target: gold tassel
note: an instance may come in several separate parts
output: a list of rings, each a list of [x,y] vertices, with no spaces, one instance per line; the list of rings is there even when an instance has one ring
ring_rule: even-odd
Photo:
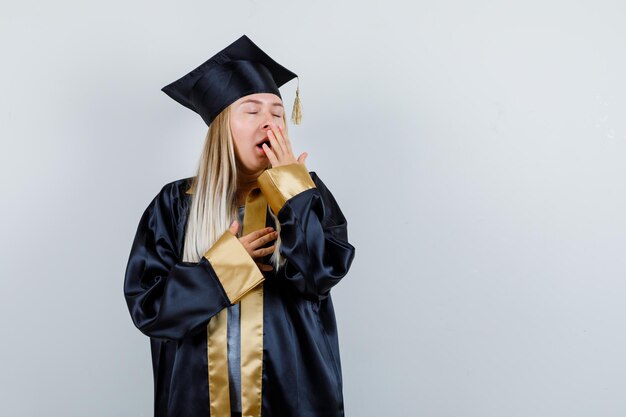
[[[291,119],[294,124],[298,125],[301,123],[302,117],[302,106],[300,101],[299,92],[299,77],[298,79],[298,83],[294,102],[292,112]]]

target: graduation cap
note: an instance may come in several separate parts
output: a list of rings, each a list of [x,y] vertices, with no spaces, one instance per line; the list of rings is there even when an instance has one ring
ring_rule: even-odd
[[[208,126],[217,115],[236,100],[249,94],[262,93],[273,93],[282,98],[278,88],[292,79],[298,76],[276,62],[247,37],[245,34],[192,71],[176,81],[162,88],[163,92],[179,103],[199,114]],[[299,124],[301,120],[301,109],[298,84],[292,115],[292,120],[295,124]]]

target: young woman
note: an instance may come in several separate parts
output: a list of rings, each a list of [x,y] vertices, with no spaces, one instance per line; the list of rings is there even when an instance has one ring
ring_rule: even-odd
[[[151,339],[156,417],[217,417],[245,416],[250,417],[326,417],[343,416],[342,378],[336,325],[330,290],[348,272],[356,251],[347,238],[347,223],[334,197],[315,172],[309,172],[304,164],[306,152],[295,158],[288,133],[284,108],[278,87],[296,76],[275,62],[245,35],[183,77],[162,90],[183,105],[198,113],[209,127],[197,175],[166,184],[149,204],[140,220],[127,265],[124,292],[133,323]]]

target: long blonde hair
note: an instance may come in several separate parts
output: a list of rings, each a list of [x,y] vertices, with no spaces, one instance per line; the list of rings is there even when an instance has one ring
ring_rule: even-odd
[[[230,105],[212,121],[209,127],[198,166],[197,175],[193,178],[191,187],[194,191],[192,195],[184,240],[183,261],[190,262],[198,262],[205,253],[229,227],[233,220],[237,219],[237,210],[236,197],[238,172],[237,171],[236,157],[230,123]],[[285,260],[280,254],[280,223],[274,214],[268,210],[274,220],[279,237],[274,241],[275,247],[271,260],[275,272],[284,264]],[[283,119],[286,132],[288,127],[284,112]],[[244,226],[240,224],[240,229]]]

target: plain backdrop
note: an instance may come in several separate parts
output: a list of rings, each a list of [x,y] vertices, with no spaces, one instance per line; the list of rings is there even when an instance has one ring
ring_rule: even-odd
[[[133,326],[121,290],[130,247],[142,212],[165,183],[194,175],[207,127],[200,118],[159,91],[244,34],[300,77],[304,124],[289,127],[296,153],[308,151],[307,166],[326,182],[348,219],[350,240],[357,250],[351,271],[332,291],[338,322],[347,416],[486,417],[626,416],[626,188],[626,53],[626,4],[621,0],[411,1],[89,1],[3,1],[0,7],[0,172],[1,176],[0,407],[1,416],[152,416],[152,374],[148,339]],[[292,109],[296,80],[281,89],[287,109]]]

